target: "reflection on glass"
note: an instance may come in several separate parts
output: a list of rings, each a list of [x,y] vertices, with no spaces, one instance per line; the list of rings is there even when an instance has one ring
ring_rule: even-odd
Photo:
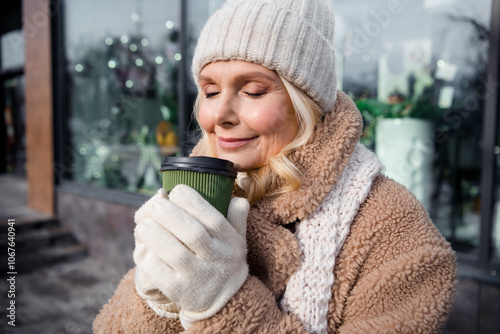
[[[4,34],[0,36],[0,58],[1,56],[0,70],[8,70],[20,68],[24,67],[25,61],[25,38],[23,35],[23,31],[19,30],[15,30]]]
[[[340,70],[339,87],[352,97],[362,113],[365,123],[362,141],[375,151],[386,167],[386,174],[406,186],[421,200],[437,226],[457,250],[476,253],[479,240],[480,222],[481,144],[484,104],[488,92],[486,71],[488,60],[491,0],[398,2],[389,1],[334,1],[337,13],[336,30],[336,43]]]
[[[177,133],[177,112],[178,104],[177,89],[178,67],[180,56],[178,42],[180,13],[178,0],[152,0],[92,1],[68,2],[65,7],[67,67],[69,99],[69,147],[66,151],[65,166],[59,173],[76,181],[114,188],[150,193],[161,186],[157,172],[164,156],[178,154]]]

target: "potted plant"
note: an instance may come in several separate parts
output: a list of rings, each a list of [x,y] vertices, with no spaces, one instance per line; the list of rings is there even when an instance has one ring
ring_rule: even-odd
[[[423,89],[421,94],[414,94],[409,98],[398,92],[392,93],[386,101],[381,101],[374,99],[358,99],[356,103],[365,121],[362,142],[373,149],[385,167],[385,174],[404,185],[415,194],[428,210],[429,210],[433,183],[432,172],[434,151],[433,132],[433,121],[441,117],[442,111],[437,105],[437,100],[435,95],[436,89],[429,87]]]

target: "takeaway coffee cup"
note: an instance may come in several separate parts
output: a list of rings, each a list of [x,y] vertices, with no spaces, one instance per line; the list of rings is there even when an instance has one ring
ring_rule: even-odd
[[[177,184],[184,184],[189,186],[196,190],[214,207],[225,216],[227,211],[233,189],[234,183],[237,173],[232,162],[222,159],[207,157],[169,157],[161,164],[161,169],[163,181],[163,188],[169,193]]]

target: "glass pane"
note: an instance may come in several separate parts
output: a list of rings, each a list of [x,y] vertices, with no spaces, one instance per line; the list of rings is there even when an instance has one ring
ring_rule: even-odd
[[[421,200],[437,226],[457,250],[476,253],[479,240],[480,223],[481,141],[487,77],[491,0],[443,1],[430,0],[407,2],[389,0],[333,1],[337,11],[336,42],[340,71],[339,86],[354,99],[362,113],[365,123],[362,141],[375,151],[386,167],[386,174],[406,186]]]
[[[164,156],[178,154],[177,117],[177,89],[178,65],[181,58],[178,42],[180,19],[180,0],[110,0],[102,1],[92,0],[88,1],[72,1],[65,4],[65,33],[67,64],[69,107],[68,113],[69,139],[64,165],[58,172],[75,181],[113,188],[150,193],[160,187],[158,171]]]
[[[25,116],[24,94],[25,80],[24,75],[20,75],[10,79],[1,82],[2,93],[0,91],[0,109],[4,113],[0,119],[4,122],[5,126],[2,125],[2,132],[5,127],[5,166],[3,166],[2,172],[13,173],[20,175],[26,175],[25,165],[26,159]]]
[[[495,201],[494,205],[493,226],[493,260],[499,262],[500,262],[500,134],[497,134],[497,147],[496,145],[494,151],[496,158],[496,173],[495,178],[496,182],[495,189]],[[500,130],[500,123],[497,128]]]
[[[0,70],[7,70],[20,68],[24,66],[25,60],[25,45],[23,33],[21,30],[15,30],[0,36],[1,42],[1,66]]]

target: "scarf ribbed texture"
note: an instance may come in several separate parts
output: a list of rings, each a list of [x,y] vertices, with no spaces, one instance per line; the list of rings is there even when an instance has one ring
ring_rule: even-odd
[[[369,193],[373,179],[380,175],[382,166],[375,154],[361,144],[357,144],[355,149],[350,159],[338,181],[319,207],[309,216],[298,224],[295,236],[298,240],[302,253],[300,266],[297,272],[291,276],[281,302],[282,309],[297,315],[305,325],[307,330],[312,333],[327,333],[327,316],[332,287],[334,282],[334,273],[335,260],[347,237],[352,222],[358,211],[359,207]]]

